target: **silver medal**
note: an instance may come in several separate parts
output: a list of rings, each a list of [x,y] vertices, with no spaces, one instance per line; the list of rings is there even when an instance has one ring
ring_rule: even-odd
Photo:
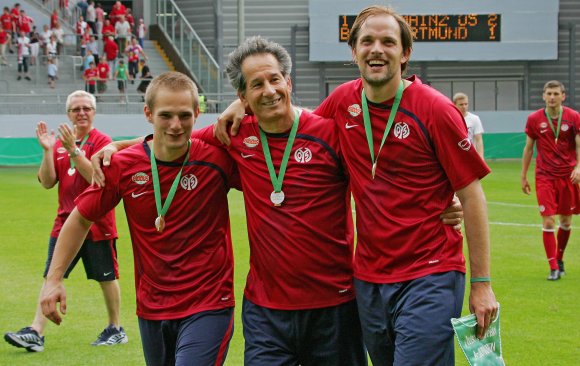
[[[283,201],[284,201],[285,197],[284,193],[283,191],[277,192],[273,191],[270,196],[270,199],[272,203],[274,203],[275,206],[280,206]]]

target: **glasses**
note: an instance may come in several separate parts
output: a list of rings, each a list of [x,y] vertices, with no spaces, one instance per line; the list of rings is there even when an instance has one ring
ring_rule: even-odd
[[[84,113],[88,113],[93,110],[95,109],[91,107],[76,107],[78,108],[68,109],[68,112],[73,112],[71,113],[77,114],[81,112],[82,110]]]

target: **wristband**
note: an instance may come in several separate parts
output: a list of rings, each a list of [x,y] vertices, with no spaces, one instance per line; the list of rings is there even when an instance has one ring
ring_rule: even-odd
[[[483,282],[491,282],[491,278],[489,277],[474,277],[470,279],[470,283]]]

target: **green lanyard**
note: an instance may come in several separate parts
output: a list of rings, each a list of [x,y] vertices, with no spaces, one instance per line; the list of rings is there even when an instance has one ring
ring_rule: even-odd
[[[76,171],[75,166],[76,166],[72,158],[69,156],[70,167],[68,171],[69,176],[70,176],[74,175]],[[82,148],[88,139],[90,132],[85,135],[85,136],[81,141],[79,148],[79,149],[83,149]]]
[[[161,191],[156,160],[154,154],[153,144],[151,144],[150,154],[151,166],[153,181],[155,201],[158,216],[155,221],[155,226],[158,232],[163,232],[165,225],[165,220],[164,218],[174,197],[181,175],[183,167],[189,159],[189,155],[191,142],[189,139],[186,156],[178,173],[174,180],[164,203],[162,206],[161,195]]]
[[[294,120],[283,155],[278,176],[276,174],[268,144],[267,135],[259,128],[261,142],[272,185],[274,189],[270,196],[271,201],[276,206],[280,206],[284,200],[285,196],[282,190],[283,181],[289,158],[296,135],[299,122],[299,113],[295,108],[294,113]]]
[[[376,160],[374,154],[374,147],[371,122],[365,93],[363,87],[361,96],[362,102],[363,117],[366,135],[370,153],[372,168],[372,178],[374,179],[379,156],[388,135],[391,128],[400,103],[404,88],[403,80],[401,81],[397,90],[395,97],[381,143]]]
[[[552,130],[554,134],[555,138],[555,142],[557,145],[559,133],[560,132],[562,117],[563,113],[563,109],[564,108],[560,107],[558,118],[557,127],[557,129],[554,128],[552,121],[552,119],[548,113],[547,107],[546,109],[545,107],[545,114],[548,120],[548,123]]]

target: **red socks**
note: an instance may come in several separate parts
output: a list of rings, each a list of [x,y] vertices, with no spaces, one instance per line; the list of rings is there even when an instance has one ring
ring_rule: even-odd
[[[556,239],[554,234],[554,230],[547,229],[543,229],[543,241],[546,254],[549,264],[551,270],[556,270],[559,268],[557,262],[557,246]]]

